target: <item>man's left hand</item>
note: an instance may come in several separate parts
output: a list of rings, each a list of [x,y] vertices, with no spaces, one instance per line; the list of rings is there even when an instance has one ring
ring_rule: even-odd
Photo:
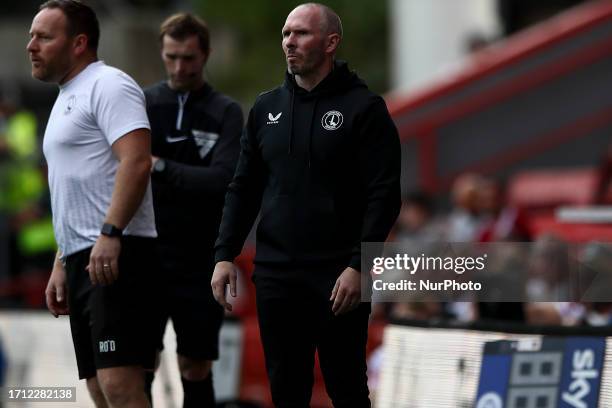
[[[102,284],[112,284],[118,277],[119,273],[118,264],[118,260],[121,249],[121,242],[119,237],[109,237],[105,235],[100,235],[91,251],[89,265],[85,268],[89,273],[90,279],[93,285]]]
[[[353,268],[347,267],[338,278],[332,291],[330,301],[333,301],[332,312],[337,316],[345,313],[356,308],[361,303],[361,276],[360,272]]]

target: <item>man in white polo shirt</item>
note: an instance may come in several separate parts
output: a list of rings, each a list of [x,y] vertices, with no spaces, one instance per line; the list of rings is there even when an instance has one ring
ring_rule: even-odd
[[[46,291],[48,308],[54,315],[69,314],[80,379],[84,377],[97,407],[147,407],[149,403],[144,391],[143,368],[151,366],[154,350],[148,346],[151,327],[147,318],[150,312],[152,294],[147,287],[152,267],[153,239],[156,235],[149,179],[151,163],[149,122],[146,114],[144,96],[140,88],[128,75],[97,60],[99,26],[94,10],[75,0],[51,0],[41,5],[39,13],[33,18],[27,50],[32,64],[32,76],[42,81],[58,83],[60,89],[45,131],[43,150],[48,163],[54,228],[59,249]]]

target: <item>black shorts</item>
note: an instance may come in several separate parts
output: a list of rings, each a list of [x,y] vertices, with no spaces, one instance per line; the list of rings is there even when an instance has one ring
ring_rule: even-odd
[[[138,365],[148,368],[153,368],[155,360],[155,350],[150,341],[155,332],[155,314],[152,309],[156,302],[152,278],[155,265],[154,256],[154,240],[150,238],[123,236],[121,240],[122,245],[119,261],[119,277],[113,284],[92,286],[88,273],[85,269],[89,262],[91,247],[66,257],[65,266],[67,276],[68,298],[71,329],[80,379],[95,377],[97,369],[124,366]]]
[[[159,350],[163,349],[163,339],[167,321],[171,318],[176,335],[177,354],[195,360],[216,360],[219,356],[219,333],[223,320],[224,310],[214,299],[210,283],[214,266],[212,261],[192,259],[194,255],[178,258],[174,256],[167,256],[167,252],[161,251],[158,273],[162,276],[157,281],[160,285],[160,305],[162,309],[159,315],[158,332],[156,338],[156,345]]]

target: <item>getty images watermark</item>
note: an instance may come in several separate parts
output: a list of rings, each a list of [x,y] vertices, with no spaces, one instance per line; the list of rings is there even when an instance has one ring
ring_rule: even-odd
[[[389,257],[375,257],[373,261],[372,274],[381,275],[386,271],[401,272],[413,275],[418,271],[425,272],[437,271],[452,272],[460,276],[467,271],[481,271],[485,269],[487,254],[477,257],[457,257],[425,256],[425,254],[415,257],[405,253],[399,254]],[[482,283],[470,281],[464,282],[453,279],[446,279],[439,281],[428,279],[419,279],[415,281],[401,278],[399,282],[387,282],[383,279],[374,279],[373,290],[380,291],[388,290],[395,291],[414,291],[418,290],[425,291],[481,291]]]
[[[370,271],[362,274],[362,300],[393,302],[418,301],[547,302],[612,302],[612,244],[595,242],[578,245],[571,245],[552,238],[534,242],[462,243],[437,242],[427,243],[420,242],[368,243],[362,244],[362,271]]]

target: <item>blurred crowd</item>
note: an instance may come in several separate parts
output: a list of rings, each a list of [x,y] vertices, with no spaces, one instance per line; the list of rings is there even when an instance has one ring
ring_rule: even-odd
[[[53,233],[45,168],[40,149],[41,144],[38,138],[38,126],[37,119],[33,113],[25,109],[0,100],[0,307],[42,307],[44,303],[44,287],[56,249]]]
[[[474,297],[443,302],[436,299],[419,298],[409,302],[401,301],[376,305],[374,317],[391,320],[419,320],[434,321],[443,320],[463,322],[502,321],[535,325],[600,326],[612,324],[612,302],[607,302],[606,292],[612,287],[608,276],[612,273],[612,252],[609,245],[593,242],[575,245],[554,234],[546,233],[536,234],[529,228],[529,211],[509,203],[504,185],[498,180],[475,173],[466,173],[456,179],[450,191],[450,211],[439,211],[433,198],[423,192],[413,192],[405,195],[399,217],[390,241],[400,244],[418,254],[430,243],[471,243],[476,244],[499,243],[495,248],[505,251],[502,257],[497,256],[497,265],[491,265],[493,270],[504,276],[496,281],[498,290],[512,291],[511,285],[524,284],[514,295],[499,296],[505,301],[495,302],[487,301],[496,296],[489,293],[482,302]],[[522,302],[507,301],[513,296]],[[587,299],[592,301],[570,301],[578,298]]]

